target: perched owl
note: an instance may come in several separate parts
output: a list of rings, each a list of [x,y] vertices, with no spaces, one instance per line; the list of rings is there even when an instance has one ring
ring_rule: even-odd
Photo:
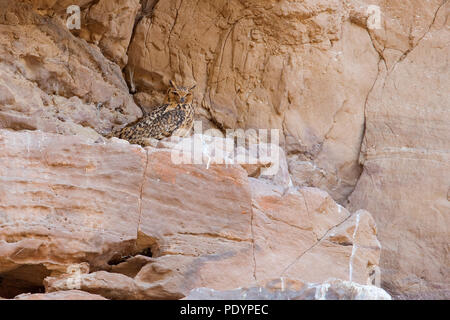
[[[117,137],[128,141],[133,144],[139,144],[143,146],[147,145],[150,138],[161,140],[161,139],[172,136],[179,136],[184,137],[189,133],[193,125],[194,116],[193,97],[192,91],[196,86],[189,88],[177,86],[173,81],[170,81],[170,87],[168,91],[163,105],[157,107],[138,121],[128,125],[118,131],[113,132],[107,137]]]

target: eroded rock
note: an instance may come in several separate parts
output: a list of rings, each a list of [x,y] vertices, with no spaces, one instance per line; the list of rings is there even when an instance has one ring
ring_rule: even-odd
[[[449,184],[450,178],[449,162],[450,121],[448,85],[449,72],[445,62],[448,58],[450,36],[448,18],[449,2],[431,1],[429,6],[419,1],[409,10],[420,16],[419,23],[412,31],[410,45],[400,33],[393,39],[389,37],[387,42],[395,40],[398,46],[402,43],[405,54],[394,62],[380,63],[380,76],[368,101],[366,113],[367,121],[361,160],[364,165],[364,171],[349,202],[349,209],[364,208],[373,213],[380,231],[380,240],[383,245],[381,264],[384,282],[383,286],[395,296],[414,298],[449,298],[448,244],[450,220]],[[395,6],[398,10],[405,5],[398,2]],[[402,24],[412,17],[402,17]],[[395,21],[389,20],[389,25]]]
[[[98,138],[100,133],[107,133],[112,127],[136,120],[142,113],[133,100],[119,67],[104,57],[100,50],[71,34],[63,22],[58,19],[39,15],[30,6],[20,2],[1,0],[0,11],[9,13],[0,17],[0,53],[1,59],[0,68],[0,128],[38,130],[69,135],[75,134]]]
[[[235,287],[267,278],[300,273],[308,282],[323,282],[330,271],[337,278],[365,283],[379,280],[378,258],[379,250],[374,222],[362,208],[372,212],[381,232],[383,286],[396,297],[430,298],[449,297],[447,258],[449,195],[448,178],[448,67],[448,1],[315,0],[298,2],[269,0],[197,1],[50,0],[0,1],[0,127],[15,130],[38,130],[66,135],[61,137],[39,132],[14,134],[2,130],[0,146],[0,215],[2,240],[0,247],[1,296],[13,297],[22,292],[42,292],[44,278],[60,279],[85,262],[89,269],[80,268],[80,276],[91,279],[88,287],[116,298],[101,282],[106,279],[101,272],[120,273],[132,280],[134,291],[118,290],[122,296],[179,298],[194,286],[212,283],[222,287],[226,281],[213,268],[233,262],[237,267],[229,271]],[[99,136],[142,116],[136,102],[147,110],[161,103],[169,78],[186,85],[197,83],[196,114],[208,128],[280,129],[283,170],[273,178],[260,177],[265,163],[225,167],[181,166],[180,171],[167,164],[169,150],[162,148],[145,150],[116,139],[109,144]],[[82,29],[69,31],[65,24],[69,5],[81,6]],[[380,8],[380,27],[369,27],[369,5]],[[299,243],[279,236],[278,228],[303,240]],[[323,189],[355,215],[336,205],[328,195],[310,186]],[[178,179],[193,190],[177,190]],[[241,207],[253,213],[238,215],[236,210]],[[266,266],[277,262],[272,273]],[[157,224],[167,235],[147,222]],[[214,221],[213,207],[219,220]]]
[[[161,102],[168,81],[175,78],[180,82],[197,83],[196,95],[199,115],[210,120],[221,128],[268,128],[281,130],[283,143],[287,152],[295,184],[303,186],[315,186],[328,191],[336,200],[343,201],[353,189],[361,170],[358,160],[364,124],[364,106],[366,98],[376,78],[379,55],[373,47],[369,33],[359,25],[348,22],[349,17],[358,9],[364,24],[365,7],[355,9],[350,3],[335,0],[294,2],[269,0],[200,2],[171,0],[157,2],[151,14],[143,17],[138,24],[129,51],[130,60],[127,69],[133,72],[136,87],[139,92],[136,96],[141,105],[149,107]],[[310,163],[312,168],[297,173],[302,162]],[[320,175],[320,179],[313,179],[314,175]]]
[[[174,164],[171,159],[171,148],[144,148],[116,139],[101,143],[74,136],[65,136],[41,132],[16,132],[0,130],[0,146],[3,165],[0,172],[0,277],[25,281],[33,280],[49,292],[79,289],[111,299],[180,299],[196,287],[209,287],[218,290],[228,290],[241,286],[251,286],[277,277],[295,275],[307,281],[323,281],[332,277],[364,283],[370,282],[369,265],[377,265],[380,249],[373,220],[367,212],[350,213],[339,205],[325,192],[312,188],[286,188],[263,179],[249,178],[247,172],[240,165]],[[324,269],[315,267],[320,262]]]

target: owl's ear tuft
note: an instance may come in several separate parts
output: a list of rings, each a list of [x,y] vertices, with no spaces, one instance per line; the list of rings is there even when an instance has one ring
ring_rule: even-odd
[[[177,86],[174,81],[170,80],[169,83],[174,89],[177,89]]]
[[[189,89],[190,91],[196,88],[198,86],[196,84],[194,85]]]

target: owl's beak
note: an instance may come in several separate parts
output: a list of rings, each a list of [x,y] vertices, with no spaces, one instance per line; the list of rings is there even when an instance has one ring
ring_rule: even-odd
[[[180,100],[181,103],[184,103],[185,101],[185,97],[181,97]]]

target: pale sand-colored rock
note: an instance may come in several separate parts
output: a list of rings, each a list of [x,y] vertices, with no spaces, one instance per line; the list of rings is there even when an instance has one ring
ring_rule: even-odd
[[[331,279],[321,284],[316,284],[304,283],[287,278],[281,278],[270,281],[266,286],[262,287],[241,288],[233,290],[221,291],[205,288],[198,288],[191,291],[185,300],[391,300],[390,295],[382,289],[374,286],[365,286],[352,282],[335,279]],[[278,284],[277,288],[272,284]]]
[[[111,273],[103,271],[99,271],[89,274],[85,274],[81,275],[77,278],[64,278],[66,277],[55,278],[49,277],[45,279],[44,283],[48,292],[62,292],[74,287],[79,290],[111,299],[119,299],[123,300],[128,299],[137,299],[141,298],[138,294],[138,289],[133,279],[124,275],[116,273]]]
[[[258,281],[265,281],[276,276],[301,279],[308,282],[320,282],[329,277],[339,278],[345,280],[352,280],[362,284],[371,283],[370,277],[373,270],[372,266],[378,265],[381,246],[376,238],[376,229],[374,221],[368,212],[359,211],[352,215],[344,208],[335,203],[325,192],[312,188],[304,188],[285,192],[281,189],[255,180],[253,185],[254,226],[255,244],[255,257],[256,263],[255,274]],[[279,234],[292,234],[292,237],[284,237]],[[273,267],[267,269],[268,264]]]
[[[99,137],[98,133],[106,133],[114,126],[131,122],[141,116],[141,111],[134,102],[119,67],[104,57],[99,49],[90,45],[71,34],[61,20],[41,16],[24,3],[1,0],[0,11],[9,13],[0,17],[0,58],[0,128],[39,130],[64,134],[76,134],[92,137]]]
[[[365,208],[373,214],[378,224],[380,241],[383,245],[381,260],[384,287],[394,295],[412,298],[450,298],[449,247],[450,206],[449,201],[450,162],[449,145],[450,138],[449,79],[448,59],[450,35],[448,17],[449,3],[440,7],[432,24],[433,15],[440,1],[429,1],[435,4],[422,12],[431,26],[428,31],[428,25],[419,28],[422,32],[414,30],[414,47],[396,65],[380,63],[380,76],[368,101],[366,113],[367,120],[362,155],[364,170],[355,191],[350,197],[349,209]],[[423,8],[418,0],[415,10],[419,15],[419,8]],[[403,39],[399,31],[396,37]],[[419,42],[417,34],[423,35]]]
[[[200,161],[205,164],[209,168],[212,164],[228,165],[237,164],[246,170],[248,177],[261,178],[288,189],[293,186],[285,153],[283,149],[276,144],[256,141],[249,143],[249,135],[242,131],[243,135],[236,143],[231,134],[226,137],[221,133],[216,130],[217,136],[208,135],[208,131],[195,131],[191,137],[187,138],[171,137],[170,139],[159,141],[156,140],[152,141],[152,145],[157,148],[163,148],[174,149],[176,153],[173,158],[176,163],[183,163],[187,159],[193,162]],[[195,154],[202,155],[196,158]]]
[[[402,61],[421,41],[428,32],[435,19],[437,11],[440,9],[447,10],[443,7],[449,1],[445,0],[421,0],[408,2],[400,0],[385,1],[381,0],[359,0],[354,2],[354,10],[361,12],[361,9],[368,5],[375,5],[380,8],[381,18],[381,28],[375,28],[369,29],[374,47],[378,52],[389,70],[393,70],[398,62]],[[444,33],[440,33],[435,36],[445,38]]]
[[[40,12],[65,12],[68,7],[72,5],[77,5],[83,8],[92,5],[96,0],[31,0],[27,2],[29,2],[32,4],[34,9]]]
[[[196,93],[198,114],[212,120],[224,128],[271,128],[281,130],[283,144],[289,153],[290,167],[299,169],[298,163],[306,162],[313,165],[304,173],[294,169],[293,179],[298,185],[319,187],[328,191],[341,202],[352,191],[361,171],[358,161],[364,121],[364,103],[377,74],[378,55],[366,30],[347,21],[351,11],[348,5],[336,0],[295,2],[266,0],[248,1],[170,1],[158,1],[151,13],[140,20],[130,46],[128,70],[134,71],[134,80],[138,92],[137,99],[145,108],[160,103],[169,78],[188,84],[197,82]]]
[[[78,290],[69,290],[67,291],[61,291],[43,294],[22,294],[13,298],[16,300],[108,300],[100,295],[93,294]]]
[[[348,281],[351,262],[354,281],[365,284],[369,279],[368,263],[377,264],[379,247],[376,238],[376,230],[368,213],[362,213],[356,236],[352,237],[356,222],[348,211],[336,204],[328,194],[315,188],[290,189],[283,195],[285,188],[265,180],[250,178],[240,165],[177,165],[171,162],[171,149],[142,148],[114,138],[106,144],[93,142],[80,137],[72,137],[40,132],[15,132],[0,130],[2,157],[0,192],[0,271],[2,278],[24,281],[31,287],[45,285],[47,292],[78,289],[113,299],[179,299],[196,287],[208,287],[219,290],[229,290],[243,285],[248,286],[284,275],[297,277],[307,281],[324,281],[332,276]],[[359,245],[355,255],[351,258],[353,244]],[[318,262],[330,267],[316,268]]]
[[[16,268],[24,265],[42,267],[50,272],[53,270],[64,271],[67,266],[74,263],[87,262],[93,267],[105,267],[110,259],[118,253],[128,253],[132,250],[136,237],[139,218],[139,193],[146,161],[145,152],[139,147],[126,144],[95,144],[79,137],[50,134],[37,131],[15,133],[1,129],[0,140],[0,204],[0,273],[13,272]]]
[[[83,16],[84,20],[80,33],[80,37],[99,46],[105,56],[122,67],[126,65],[128,60],[127,53],[128,48],[131,38],[134,26],[134,22],[140,7],[140,0],[100,0],[88,8]]]
[[[280,128],[291,177],[284,172],[272,179],[272,183],[287,188],[292,185],[321,187],[343,205],[352,192],[363,168],[358,162],[364,128],[365,134],[361,155],[364,171],[348,205],[351,210],[366,209],[374,213],[382,234],[384,287],[396,296],[403,294],[407,297],[448,297],[448,203],[449,199],[448,174],[448,77],[448,0],[393,1],[371,0],[320,0],[296,2],[268,0],[232,1],[155,0],[141,1],[142,8],[138,10],[138,1],[48,0],[32,0],[25,2],[0,0],[0,52],[0,128],[25,129],[84,136],[101,142],[99,134],[134,120],[142,114],[127,91],[135,85],[138,91],[134,98],[147,109],[161,101],[169,79],[185,84],[197,83],[197,112],[206,127],[236,128]],[[10,277],[24,277],[30,286],[37,286],[49,271],[44,265],[16,269]],[[66,8],[73,4],[82,6],[82,30],[69,32],[65,26]],[[369,29],[367,22],[367,5],[379,5],[382,14],[381,29]],[[135,276],[145,261],[138,259],[125,265],[109,266]],[[346,247],[352,227],[332,239]],[[371,249],[364,254],[361,263],[368,263],[363,274],[372,269]],[[328,242],[326,238],[299,260],[303,262]],[[247,174],[258,178],[259,165],[245,167]],[[127,249],[110,258],[117,262],[132,252]],[[128,86],[120,69],[126,62],[129,48],[130,60],[124,71]],[[139,242],[147,245],[153,241],[151,237],[143,241],[141,236]],[[349,252],[340,248],[338,256],[343,258]],[[336,272],[344,274],[344,262]],[[37,274],[37,282],[25,275]],[[78,262],[78,257],[62,264]],[[35,240],[29,240],[29,247],[36,245]]]

